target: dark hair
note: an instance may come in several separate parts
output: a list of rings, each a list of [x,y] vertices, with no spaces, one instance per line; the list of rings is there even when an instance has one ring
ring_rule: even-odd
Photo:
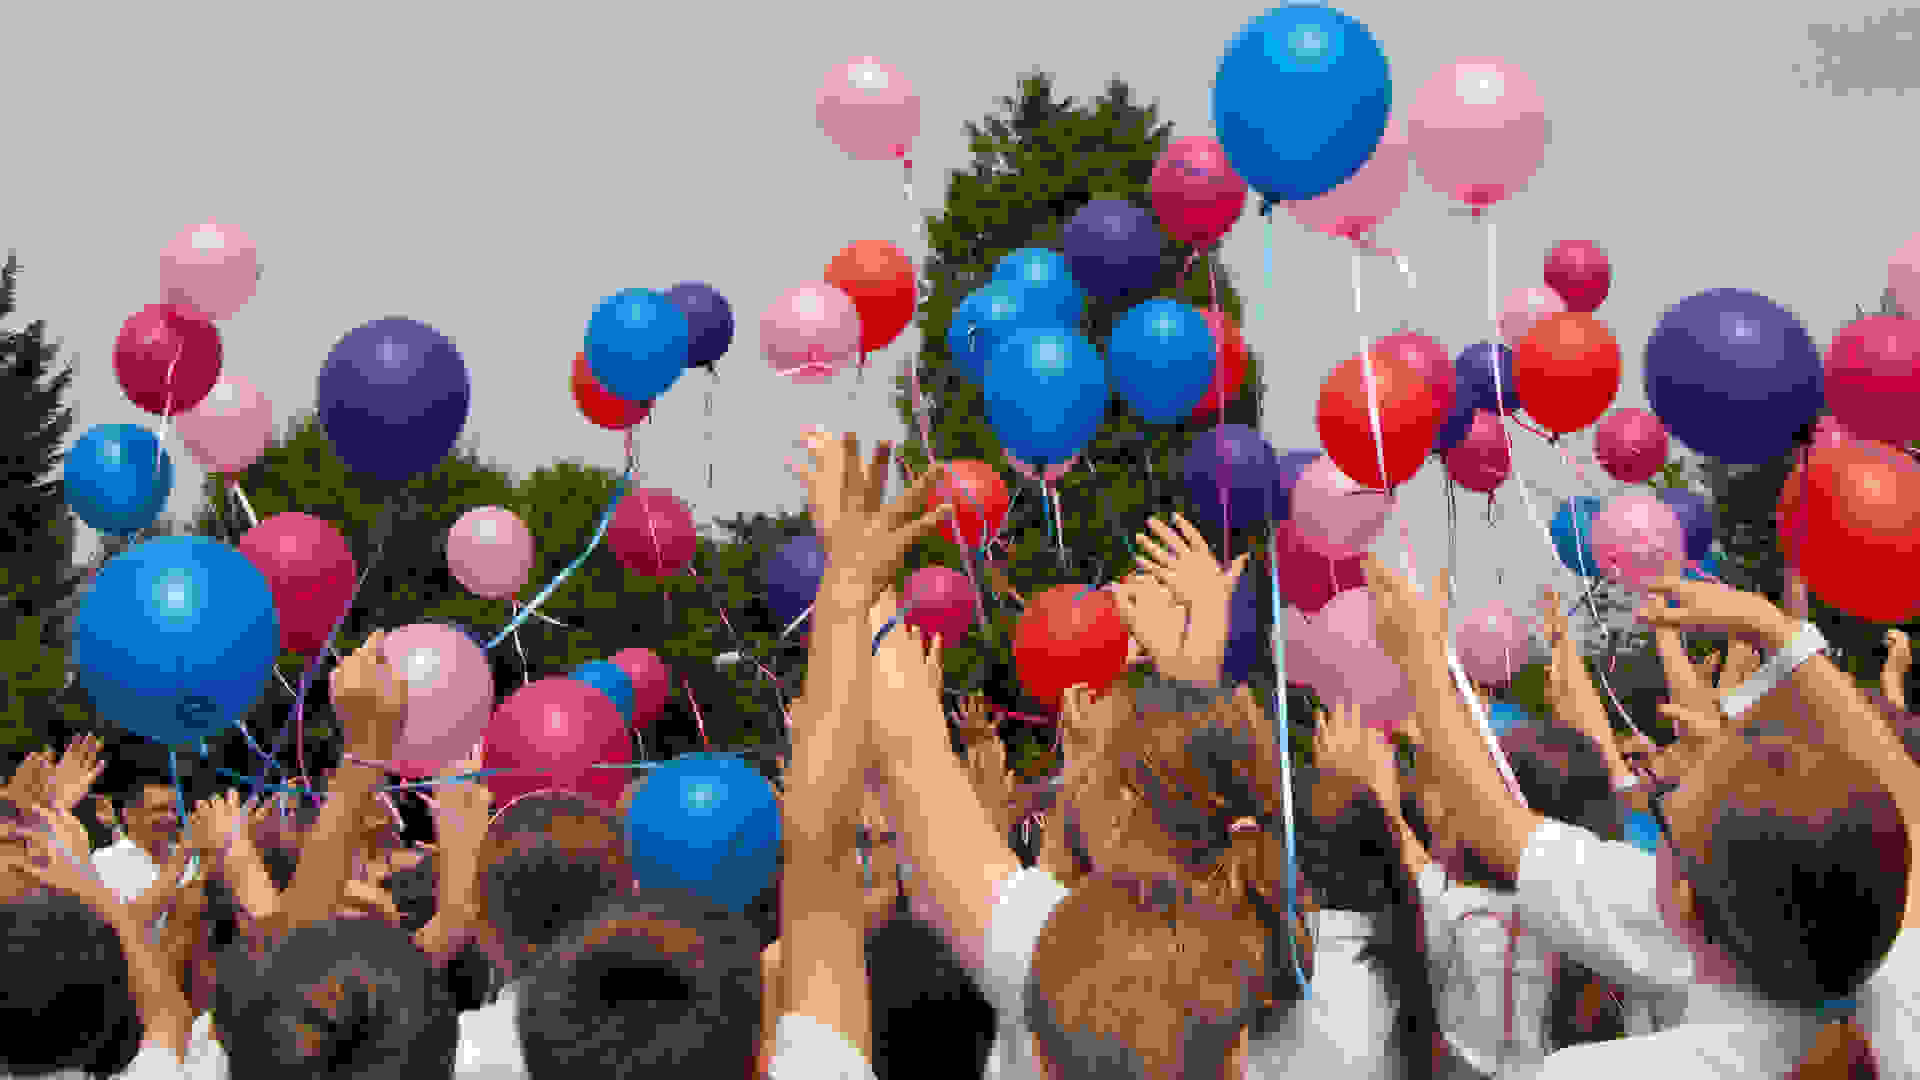
[[[537,1079],[742,1076],[758,1052],[760,1019],[760,968],[756,932],[744,917],[684,891],[650,890],[643,894],[613,897],[543,954],[521,992],[517,1017],[528,1076]]]
[[[1455,853],[1461,864],[1456,868],[1466,881],[1497,890],[1510,891],[1515,885],[1471,845],[1461,845]],[[1440,852],[1435,847],[1435,837],[1416,797],[1409,795],[1402,798],[1402,817],[1422,847],[1437,860]]]
[[[114,833],[111,827],[100,819],[100,807],[94,798],[84,798],[74,809],[74,816],[81,823],[87,835],[90,850],[97,851],[110,846],[114,843]]]
[[[452,1077],[458,1041],[456,1013],[431,965],[401,929],[376,919],[334,918],[295,929],[257,952],[232,947],[221,956],[213,1010],[232,1075],[286,1078],[349,1076],[362,1080]]]
[[[101,1078],[117,1075],[131,1063],[143,1038],[142,1024],[131,994],[127,958],[115,930],[76,897],[49,889],[33,889],[0,906],[0,980],[5,980],[0,999],[0,1063],[13,1076],[37,1076],[76,1069]]]
[[[622,834],[606,811],[582,797],[544,796],[525,800],[508,808],[488,832],[481,895],[487,917],[505,945],[510,963],[522,964],[561,938],[573,926],[630,884]],[[562,836],[554,828],[564,823],[588,825],[586,837],[569,828]]]
[[[873,1065],[879,1080],[926,1080],[946,1076],[976,1078],[983,1074],[997,1029],[995,1012],[938,931],[898,908],[890,919],[867,936],[866,953],[872,1005]]]
[[[381,882],[401,914],[401,927],[410,934],[415,934],[430,922],[437,910],[438,880],[436,857],[430,853],[414,866],[391,873]],[[502,980],[491,958],[478,944],[468,943],[452,956],[444,971],[445,983],[459,1012],[473,1011],[485,1005],[493,996]]]
[[[1609,761],[1603,750],[1586,734],[1565,727],[1528,725],[1514,728],[1498,738],[1521,792],[1532,809],[1553,819],[1583,828],[1607,840],[1620,840],[1624,829],[1623,806],[1614,788]]]

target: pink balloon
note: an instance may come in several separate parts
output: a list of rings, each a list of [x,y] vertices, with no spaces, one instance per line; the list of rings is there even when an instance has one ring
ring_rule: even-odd
[[[976,619],[977,604],[975,589],[967,575],[943,566],[930,566],[918,570],[908,578],[902,595],[906,607],[905,622],[926,634],[940,636],[946,646],[963,638]]]
[[[484,507],[471,510],[462,515],[450,529],[447,539],[447,561],[453,576],[472,593],[485,599],[495,600],[513,596],[525,585],[534,560],[534,541],[528,529],[516,514],[500,507]]]
[[[223,373],[200,404],[177,417],[176,424],[183,442],[196,461],[211,472],[238,473],[260,458],[272,436],[273,414],[269,401],[245,377]]]
[[[208,320],[219,321],[229,318],[254,295],[260,275],[256,248],[245,232],[229,226],[208,222],[184,228],[165,248],[161,257],[161,289],[167,303],[187,306],[203,314]]]
[[[1333,559],[1346,559],[1362,554],[1382,532],[1394,502],[1388,494],[1363,487],[1344,474],[1328,455],[1321,455],[1303,470],[1291,494],[1291,517],[1308,546]]]
[[[1372,728],[1390,734],[1400,730],[1411,710],[1411,696],[1400,667],[1376,644],[1374,603],[1369,589],[1360,588],[1343,591],[1309,621],[1294,611],[1288,611],[1289,650],[1287,656],[1290,681],[1317,680],[1308,684],[1328,707],[1343,702],[1351,704],[1362,721]],[[1299,634],[1299,650],[1294,649],[1294,635]],[[1302,660],[1305,665],[1296,676],[1295,669]]]
[[[629,570],[646,577],[665,577],[677,574],[691,563],[697,548],[697,536],[693,518],[686,504],[666,490],[643,489],[631,493],[621,499],[608,529],[607,540],[617,559]]]
[[[1186,136],[1172,142],[1157,163],[1150,179],[1151,205],[1168,235],[1182,246],[1206,248],[1221,240],[1243,213],[1249,186],[1234,172],[1219,141],[1207,136]]]
[[[1404,122],[1396,117],[1371,157],[1354,175],[1330,191],[1311,200],[1286,203],[1287,211],[1304,226],[1319,233],[1348,240],[1358,245],[1366,245],[1377,226],[1397,208],[1409,185],[1411,153]]]
[[[1825,357],[1825,390],[1828,407],[1847,429],[1862,438],[1895,444],[1920,441],[1920,322],[1902,317],[1872,315],[1858,320],[1839,331]]]
[[[267,578],[279,617],[281,649],[305,656],[319,652],[352,598],[357,572],[355,560],[344,538],[331,523],[304,513],[291,512],[271,516],[248,530],[236,546]]]
[[[633,719],[636,725],[643,728],[663,710],[672,692],[673,678],[671,670],[653,651],[643,648],[632,648],[621,651],[608,659],[627,674],[634,687]]]
[[[1408,137],[1416,166],[1432,189],[1468,205],[1476,214],[1520,191],[1542,164],[1548,133],[1544,104],[1533,81],[1524,73],[1495,58],[1470,58],[1455,62],[1434,75],[1417,91],[1408,119]]]
[[[466,633],[445,624],[426,623],[404,626],[387,634],[381,651],[394,674],[406,682],[407,710],[391,754],[402,775],[432,775],[469,753],[485,732],[492,706],[494,689],[487,656]]]
[[[1599,569],[1610,578],[1631,588],[1639,588],[1676,571],[1686,562],[1684,529],[1672,508],[1654,495],[1634,492],[1615,496],[1592,521],[1592,550]]]
[[[839,288],[823,282],[804,285],[787,291],[768,308],[761,318],[762,350],[773,369],[797,383],[818,383],[831,379],[843,366],[861,360],[859,315],[851,299]]]
[[[1602,467],[1615,479],[1623,483],[1634,484],[1643,482],[1657,474],[1667,461],[1670,438],[1664,424],[1652,413],[1641,409],[1631,408],[1616,411],[1601,421],[1595,432],[1595,455]]]
[[[1510,682],[1514,673],[1530,659],[1531,650],[1526,628],[1505,604],[1491,603],[1472,612],[1455,632],[1456,653],[1468,678],[1477,684],[1499,687]]]
[[[1509,442],[1497,416],[1485,410],[1476,410],[1472,423],[1463,439],[1445,454],[1444,459],[1448,475],[1453,482],[1466,489],[1490,495],[1498,490],[1510,473],[1511,459]]]
[[[826,76],[816,100],[816,119],[821,129],[846,153],[857,160],[891,160],[905,157],[920,129],[920,100],[909,81],[897,70],[871,57],[858,57],[834,68]]]
[[[1318,613],[1337,593],[1366,585],[1361,558],[1334,559],[1311,547],[1301,535],[1298,526],[1291,520],[1276,523],[1274,530],[1277,571],[1283,602],[1308,615]]]
[[[494,791],[510,798],[525,792],[519,789],[531,782],[535,790],[548,787],[577,790],[588,774],[596,764],[631,760],[631,745],[618,708],[600,691],[574,679],[554,677],[531,682],[508,697],[486,722],[482,768],[511,770],[499,778],[505,783]]]
[[[1498,321],[1499,332],[1508,345],[1516,348],[1535,324],[1546,316],[1566,312],[1565,302],[1556,292],[1545,286],[1533,286],[1514,290],[1505,300]]]
[[[1920,232],[1916,232],[1889,261],[1888,274],[1888,285],[1900,310],[1912,314],[1920,313]]]

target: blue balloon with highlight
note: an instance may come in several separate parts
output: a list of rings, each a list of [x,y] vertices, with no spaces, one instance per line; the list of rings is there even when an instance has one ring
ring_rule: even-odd
[[[1499,702],[1490,704],[1488,711],[1488,721],[1494,735],[1503,736],[1528,725],[1531,721],[1530,713],[1522,706],[1513,703]]]
[[[985,389],[987,418],[1005,451],[1035,467],[1062,464],[1081,452],[1104,420],[1109,394],[1106,365],[1099,352],[1077,331],[1055,328],[1030,328],[1017,331],[994,351],[988,365]]]
[[[1170,299],[1153,299],[1131,308],[1114,325],[1108,345],[1108,365],[1114,391],[1151,424],[1170,424],[1186,419],[1206,394],[1214,374],[1215,339],[1204,316],[1193,307]]]
[[[1592,550],[1592,531],[1594,519],[1602,509],[1602,499],[1590,496],[1577,496],[1563,503],[1552,519],[1550,531],[1556,553],[1563,565],[1584,577],[1598,577],[1599,569]]]
[[[1009,283],[1025,287],[1033,297],[1036,308],[1043,307],[1050,309],[1062,325],[1070,328],[1078,326],[1084,311],[1086,294],[1073,276],[1067,260],[1063,254],[1044,248],[1022,248],[1011,253],[998,262],[992,279],[994,283]]]
[[[82,521],[99,531],[117,537],[126,537],[154,523],[165,505],[174,479],[170,456],[151,431],[134,424],[104,424],[89,429],[66,454],[62,478],[69,506]]]
[[[648,781],[635,792],[626,819],[629,855],[636,882],[643,888],[685,889],[732,911],[744,911],[775,878],[781,847],[781,811],[770,783],[758,771],[735,755],[694,753],[680,756],[651,769]]]
[[[570,673],[570,678],[584,683],[598,690],[612,702],[620,712],[624,722],[631,728],[634,720],[635,690],[630,678],[621,668],[608,661],[602,660],[583,664]]]
[[[651,289],[629,289],[604,299],[593,312],[586,330],[585,351],[592,376],[610,393],[630,402],[651,402],[672,386],[688,367],[692,327],[685,312],[673,300]]]

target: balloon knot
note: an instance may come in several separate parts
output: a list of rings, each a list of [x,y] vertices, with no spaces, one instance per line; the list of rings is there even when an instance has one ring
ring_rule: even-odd
[[[1275,203],[1272,199],[1263,196],[1259,212],[1260,216],[1264,218],[1271,218]]]

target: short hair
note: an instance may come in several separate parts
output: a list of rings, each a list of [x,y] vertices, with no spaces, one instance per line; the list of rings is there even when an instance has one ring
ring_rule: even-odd
[[[38,887],[0,905],[0,1031],[0,1062],[11,1075],[32,1076],[72,1069],[100,1077],[116,1076],[134,1060],[144,1034],[131,992],[127,959],[116,931],[76,896]]]
[[[1624,826],[1622,804],[1615,792],[1609,760],[1598,744],[1586,734],[1566,727],[1525,725],[1499,736],[1499,743],[1513,771],[1516,783],[1530,808],[1550,818],[1587,829],[1604,839],[1620,840]]]
[[[624,837],[608,812],[585,798],[568,795],[530,797],[508,808],[489,830],[482,855],[483,876],[481,898],[486,919],[498,933],[512,963],[522,964],[555,942],[577,922],[589,916],[603,901],[628,887],[632,879],[627,862]]]
[[[382,882],[401,915],[401,927],[410,934],[416,934],[431,921],[438,909],[438,873],[435,855],[429,854],[414,866],[390,873]],[[475,1011],[491,999],[500,982],[499,973],[485,950],[475,943],[469,942],[450,957],[443,974],[457,1011]]]
[[[867,970],[870,984],[874,1058],[872,1063],[879,1080],[925,1080],[946,1076],[977,1078],[983,1075],[997,1029],[995,1011],[940,933],[907,912],[896,911],[889,920],[868,935],[866,946]]]
[[[744,916],[680,890],[648,890],[609,899],[541,957],[520,993],[518,1022],[527,1074],[534,1080],[635,1080],[642,1077],[730,1077],[742,1075],[758,1053],[761,976],[757,934]]]

